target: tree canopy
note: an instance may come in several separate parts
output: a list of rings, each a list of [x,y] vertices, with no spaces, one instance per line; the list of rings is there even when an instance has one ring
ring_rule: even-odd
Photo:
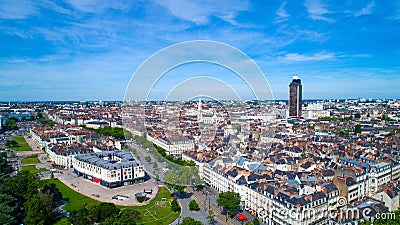
[[[5,129],[8,130],[17,130],[18,128],[16,124],[17,121],[18,123],[19,119],[16,117],[11,117],[7,119],[5,123]]]
[[[132,136],[132,134],[128,131],[122,128],[106,126],[101,128],[96,129],[92,128],[88,128],[88,127],[84,125],[81,127],[84,127],[86,129],[91,130],[97,133],[98,134],[102,134],[106,136],[111,136],[120,139],[130,139]]]
[[[200,208],[196,201],[194,199],[190,201],[188,205],[190,210],[193,211],[199,211],[200,209]]]
[[[228,211],[230,215],[234,215],[235,211],[239,206],[241,201],[239,193],[238,193],[230,191],[226,192],[220,193],[217,199],[217,201],[218,205],[224,208]]]
[[[184,225],[202,225],[204,224],[200,221],[198,221],[190,217],[184,217],[181,224]]]
[[[176,198],[175,197],[171,203],[171,208],[173,212],[179,212],[181,209],[178,202]]]
[[[45,225],[54,223],[57,217],[53,212],[57,205],[57,201],[61,198],[61,194],[56,186],[48,185],[45,184],[34,175],[27,171],[21,171],[11,178],[5,171],[0,171],[0,224],[36,224]],[[2,157],[6,157],[4,154]]]

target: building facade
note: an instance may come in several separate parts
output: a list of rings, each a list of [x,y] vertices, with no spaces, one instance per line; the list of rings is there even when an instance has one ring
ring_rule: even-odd
[[[298,76],[293,76],[292,82],[290,83],[289,88],[289,117],[301,117],[302,115],[302,89],[301,78],[300,80]]]
[[[101,185],[111,188],[115,187],[131,185],[132,184],[144,182],[145,176],[145,172],[143,167],[139,161],[133,156],[131,152],[122,150],[117,150],[115,151],[105,151],[96,153],[80,154],[73,157],[72,162],[73,167],[76,174]]]

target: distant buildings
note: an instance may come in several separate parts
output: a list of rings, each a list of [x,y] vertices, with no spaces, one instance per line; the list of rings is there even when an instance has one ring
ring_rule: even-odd
[[[57,109],[48,109],[48,118],[64,119],[64,125],[34,127],[31,131],[32,138],[44,149],[56,166],[64,168],[74,168],[76,173],[96,183],[109,187],[114,187],[141,181],[140,164],[132,166],[127,165],[119,166],[120,157],[117,149],[121,149],[119,141],[109,137],[103,137],[91,131],[68,124],[71,118],[80,118],[86,124],[90,121],[106,121],[117,124],[124,120],[123,127],[165,149],[166,154],[185,160],[193,160],[198,167],[199,175],[203,183],[220,192],[233,191],[240,194],[242,208],[255,216],[265,224],[289,224],[294,225],[309,224],[320,225],[358,224],[364,220],[370,220],[375,215],[398,209],[400,204],[400,141],[400,100],[306,100],[302,108],[302,90],[301,81],[296,75],[289,86],[289,104],[290,118],[285,118],[288,110],[285,102],[275,102],[275,106],[282,112],[276,114],[276,123],[269,123],[268,118],[261,109],[270,106],[269,102],[260,102],[256,105],[252,103],[228,101],[224,110],[212,101],[190,102],[184,105],[174,102],[139,102],[128,111],[123,111],[120,106],[99,108],[95,105],[90,107],[62,105]],[[215,125],[215,134],[206,130],[206,125]],[[354,132],[357,125],[361,126],[361,132]],[[368,217],[362,214],[363,210],[368,210]],[[203,138],[207,133],[212,139]]]
[[[55,167],[63,168],[67,169],[72,167],[72,161],[74,156],[78,154],[84,154],[84,153],[104,151],[117,150],[121,149],[120,141],[112,138],[99,135],[91,131],[78,127],[74,128],[66,126],[59,126],[55,128],[48,126],[35,126],[30,131],[30,135],[35,142],[46,152]]]
[[[293,76],[292,82],[290,83],[289,88],[289,117],[301,117],[302,109],[302,88],[301,81],[298,76]]]
[[[170,155],[179,158],[181,158],[183,152],[193,150],[195,149],[195,145],[193,140],[179,136],[172,136],[167,139],[167,138],[153,136],[150,132],[147,136],[147,140],[151,141],[154,144],[166,150],[167,155]]]

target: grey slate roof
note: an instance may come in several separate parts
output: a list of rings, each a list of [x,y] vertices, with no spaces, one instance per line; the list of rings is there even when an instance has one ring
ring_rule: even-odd
[[[114,170],[118,169],[131,167],[140,166],[141,164],[133,155],[131,152],[123,150],[117,150],[115,151],[105,151],[96,153],[80,154],[76,155],[75,158],[76,159],[80,161],[86,162],[96,166],[110,170]],[[117,161],[103,159],[107,157],[111,158],[112,156],[117,157],[121,160]]]

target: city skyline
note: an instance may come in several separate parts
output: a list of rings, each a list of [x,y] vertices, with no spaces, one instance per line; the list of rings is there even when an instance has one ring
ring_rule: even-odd
[[[128,83],[133,73],[144,60],[156,52],[170,45],[189,40],[211,40],[226,43],[242,51],[255,61],[265,75],[276,99],[287,99],[287,85],[294,73],[300,75],[303,81],[303,99],[387,98],[391,99],[400,97],[399,82],[399,39],[400,3],[389,1],[346,2],[340,5],[332,1],[306,0],[300,2],[278,1],[267,3],[259,1],[202,2],[172,1],[137,2],[133,5],[127,5],[121,2],[71,1],[53,3],[24,1],[1,3],[0,8],[1,36],[4,41],[0,45],[0,101],[83,100],[122,100]],[[158,86],[161,91],[188,78],[203,75],[214,76],[240,91],[242,86],[238,79],[233,79],[231,73],[209,65],[191,65],[169,72]]]

